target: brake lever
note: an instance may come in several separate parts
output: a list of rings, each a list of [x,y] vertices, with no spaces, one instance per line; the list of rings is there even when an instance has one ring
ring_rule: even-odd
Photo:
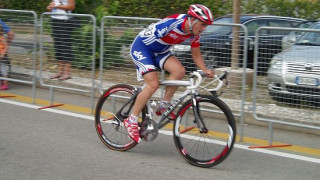
[[[225,83],[225,84],[228,89],[229,87],[229,82],[227,77]]]

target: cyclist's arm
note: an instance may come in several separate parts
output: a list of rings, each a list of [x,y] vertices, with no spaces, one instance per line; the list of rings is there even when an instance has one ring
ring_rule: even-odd
[[[193,47],[195,48],[191,48],[191,51],[193,60],[199,69],[203,71],[207,76],[208,77],[213,77],[214,75],[214,74],[213,70],[208,70],[205,63],[204,64],[204,60],[201,53],[200,47]]]

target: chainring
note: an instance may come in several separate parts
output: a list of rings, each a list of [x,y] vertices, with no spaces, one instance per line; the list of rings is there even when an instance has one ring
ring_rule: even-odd
[[[157,123],[153,120],[149,119],[147,119],[143,122],[142,122],[140,130],[140,136],[142,140],[147,141],[152,141],[157,137],[158,133],[158,127]]]

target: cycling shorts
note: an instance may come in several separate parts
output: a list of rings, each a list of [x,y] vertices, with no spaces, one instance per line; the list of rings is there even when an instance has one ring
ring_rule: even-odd
[[[136,66],[137,70],[137,80],[139,81],[143,80],[143,75],[149,72],[155,71],[159,69],[163,70],[163,66],[165,62],[169,57],[173,55],[169,49],[163,52],[157,53],[156,53],[149,47],[144,44],[138,36],[133,43],[131,47],[131,51],[130,54]]]

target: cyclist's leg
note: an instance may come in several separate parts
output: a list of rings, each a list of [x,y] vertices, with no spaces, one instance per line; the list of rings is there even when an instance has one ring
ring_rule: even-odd
[[[158,76],[156,71],[158,66],[157,61],[153,60],[155,59],[155,55],[152,51],[151,49],[144,45],[140,38],[136,38],[131,47],[131,54],[132,59],[136,66],[137,70],[137,76],[138,80],[144,80],[145,84],[145,86],[143,89],[139,94],[134,105],[132,115],[137,117],[137,116],[141,111],[147,102],[154,92],[158,89],[159,85]]]
[[[134,105],[132,115],[136,116],[137,117],[138,115],[144,107],[148,100],[158,88],[159,86],[158,76],[157,72],[153,71],[145,74],[143,76],[145,82],[145,86],[139,94],[136,99],[136,101]]]
[[[163,68],[170,73],[169,80],[181,80],[184,76],[186,71],[179,60],[174,56],[170,56],[165,62]],[[167,85],[166,90],[163,100],[169,102],[178,88],[178,86],[168,86]]]
[[[146,46],[142,42],[138,37],[131,47],[131,56],[137,68],[137,74],[138,80],[144,79],[145,83],[145,87],[139,94],[136,99],[133,109],[132,114],[128,118],[123,121],[124,125],[127,129],[130,138],[136,142],[140,142],[140,138],[138,126],[138,116],[144,107],[148,100],[157,89],[159,86],[158,77],[156,72],[156,65],[153,59],[155,57],[153,52]]]

